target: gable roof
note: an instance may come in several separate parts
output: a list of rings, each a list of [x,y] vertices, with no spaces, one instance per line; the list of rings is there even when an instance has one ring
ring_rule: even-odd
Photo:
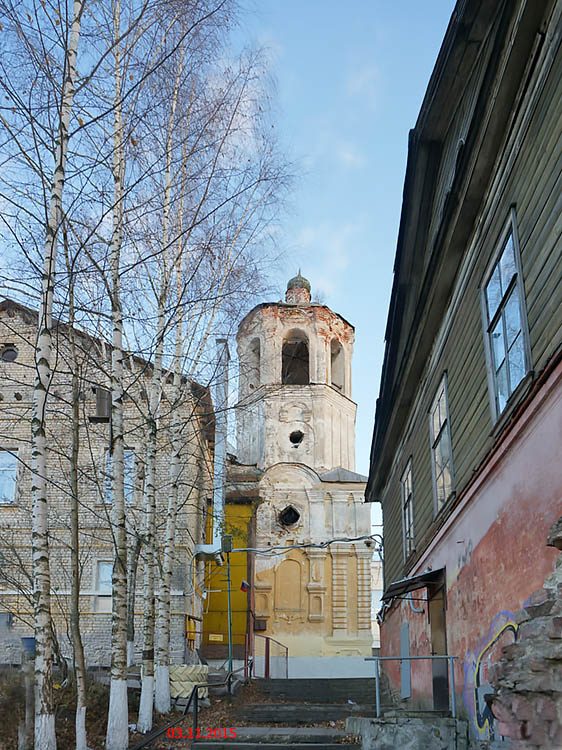
[[[497,155],[509,130],[509,124],[541,21],[551,0],[528,0],[523,5],[493,0],[458,0],[446,33],[415,127],[409,134],[408,154],[391,298],[385,335],[385,352],[371,450],[371,462],[366,494],[367,501],[377,501],[382,491],[411,408],[413,397],[423,378],[424,369],[455,284],[455,280],[472,235],[476,219],[492,176]],[[464,138],[451,143],[451,123],[469,96],[473,97]],[[481,63],[482,76],[472,75]],[[442,168],[446,160],[448,168],[445,174]]]

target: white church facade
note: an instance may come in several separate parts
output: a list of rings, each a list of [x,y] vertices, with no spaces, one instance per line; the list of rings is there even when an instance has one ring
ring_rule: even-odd
[[[253,582],[252,600],[254,625],[261,633],[275,639],[289,647],[289,676],[357,676],[372,673],[372,667],[363,657],[371,655],[371,540],[357,540],[371,534],[370,507],[364,503],[365,477],[355,472],[355,405],[351,394],[354,329],[345,319],[322,304],[311,302],[310,283],[299,274],[288,283],[286,302],[262,303],[249,312],[238,328],[237,343],[240,366],[239,397],[237,408],[237,465],[259,470],[258,501],[255,512],[255,543],[258,548],[292,547],[273,556],[256,555],[252,566]]]

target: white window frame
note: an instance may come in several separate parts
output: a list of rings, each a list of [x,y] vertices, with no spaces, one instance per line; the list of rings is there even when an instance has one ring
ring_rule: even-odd
[[[95,602],[94,607],[95,611],[111,613],[112,611],[112,578],[110,575],[109,584],[109,591],[103,590],[100,585],[100,569],[102,565],[106,565],[110,566],[112,575],[113,567],[113,560],[100,559],[96,561],[95,570]]]
[[[403,538],[403,557],[405,563],[415,549],[414,498],[413,469],[413,460],[410,456],[400,481],[401,485],[401,507]]]
[[[532,368],[530,342],[526,309],[515,207],[511,207],[509,219],[502,232],[483,279],[480,291],[483,329],[488,381],[489,396],[492,418],[494,425],[509,405],[512,396]],[[490,311],[487,292],[489,283],[499,266],[510,237],[512,241],[515,269],[515,273],[511,278],[499,301],[495,310]],[[505,311],[513,295],[516,296],[520,327],[510,346],[509,342]],[[513,372],[515,368],[510,361],[509,355],[516,339],[520,336],[523,357],[524,373],[517,381],[513,383]],[[493,339],[494,331],[501,322],[502,348],[506,356],[498,365],[495,358]],[[504,404],[498,384],[498,373],[505,363],[506,391]]]
[[[434,515],[438,514],[447,503],[455,491],[455,487],[449,410],[447,373],[445,372],[439,384],[429,412],[429,427],[434,508]],[[447,464],[450,477],[450,487],[448,493],[440,498],[440,481],[444,474],[444,469]],[[439,455],[443,455],[443,446],[448,452],[448,459],[444,462],[438,459],[438,448]],[[436,433],[435,426],[435,418],[439,409],[437,418],[438,422],[438,428]]]
[[[0,505],[5,506],[10,505],[14,503],[17,495],[17,490],[19,470],[19,460],[18,456],[19,452],[17,448],[0,448],[0,454],[5,454],[11,456],[14,460],[14,466],[6,467],[0,466],[0,471],[3,477],[5,476],[2,472],[13,473],[13,488],[12,497],[9,499],[5,499],[0,495]]]
[[[125,504],[130,506],[134,504],[137,485],[136,458],[135,449],[130,447],[124,447],[124,484]],[[103,502],[106,504],[112,504],[112,457],[108,448],[105,452],[104,463]],[[132,456],[132,463],[128,468],[127,463],[127,456]]]

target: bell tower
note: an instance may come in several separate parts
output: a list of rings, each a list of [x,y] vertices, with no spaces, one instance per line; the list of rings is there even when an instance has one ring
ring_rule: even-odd
[[[285,301],[261,303],[249,312],[238,327],[237,342],[240,372],[237,411],[237,462],[233,470],[233,491],[256,498],[253,533],[256,546],[265,553],[255,557],[251,573],[255,620],[264,632],[289,648],[289,677],[325,677],[369,674],[364,658],[372,653],[369,568],[372,552],[365,540],[370,533],[370,509],[364,501],[366,477],[354,472],[354,433],[356,406],[351,397],[351,384],[354,329],[342,316],[311,300],[311,284],[299,273],[288,282]],[[270,546],[280,550],[274,557],[266,555]]]
[[[352,360],[354,337],[354,328],[341,316],[322,304],[311,302],[311,285],[300,272],[288,282],[285,302],[262,303],[249,312],[239,326],[237,341],[240,371],[237,416],[238,459],[245,464],[257,464],[259,468],[266,469],[278,463],[301,463],[321,473],[340,468],[354,471],[355,459],[354,433],[356,406],[351,398]]]

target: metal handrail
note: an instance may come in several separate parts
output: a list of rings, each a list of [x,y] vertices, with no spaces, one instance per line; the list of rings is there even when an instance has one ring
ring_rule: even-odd
[[[194,700],[194,705],[192,733],[195,738],[198,718],[198,710],[199,690],[206,687],[215,687],[228,684],[228,691],[230,694],[233,673],[229,672],[226,677],[222,682],[218,682],[199,684],[195,685],[192,690],[181,718],[185,718],[189,710],[192,700]],[[170,728],[178,725],[178,719],[176,718],[169,723],[153,732],[139,743],[130,750],[142,750],[163,734]]]
[[[282,649],[284,649],[285,670],[285,679],[288,679],[288,662],[289,648],[284,644],[269,636],[262,635],[258,633],[254,633],[254,638],[258,637],[265,640],[264,667],[264,679],[270,679],[270,645],[272,642],[279,646]],[[254,661],[255,659],[255,653],[254,655]]]
[[[365,661],[375,661],[375,677],[376,699],[376,716],[380,718],[380,683],[379,662],[383,660],[393,661],[414,660],[424,660],[447,659],[449,664],[450,678],[450,688],[451,698],[450,702],[452,718],[456,718],[456,701],[454,675],[454,659],[460,658],[458,656],[448,655],[430,655],[426,656],[419,656],[369,657],[364,658]]]
[[[193,736],[195,737],[197,727],[198,715],[199,689],[213,686],[214,687],[224,685],[228,685],[228,693],[231,694],[231,685],[234,674],[231,670],[222,682],[212,683],[198,684],[194,686],[184,709],[183,716],[185,717],[189,710],[192,701],[193,699]]]

